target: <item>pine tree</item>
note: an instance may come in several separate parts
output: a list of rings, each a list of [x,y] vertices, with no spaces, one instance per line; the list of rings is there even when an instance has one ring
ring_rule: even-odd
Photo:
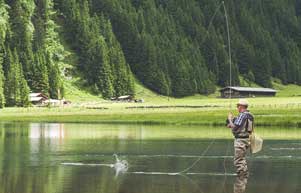
[[[5,4],[4,0],[0,0],[0,44],[3,44],[6,36],[7,31],[9,28],[9,15],[8,10],[9,6],[6,4]]]
[[[40,92],[48,96],[49,96],[49,85],[48,72],[45,55],[42,51],[38,51],[35,55],[34,63],[34,70],[33,74],[34,80],[32,84],[32,90],[35,92]]]
[[[9,28],[9,21],[8,8],[7,4],[5,4],[3,0],[0,0],[0,108],[3,108],[5,105],[4,86],[4,76],[3,67],[5,60],[5,40],[7,32],[7,31]]]
[[[5,53],[4,46],[3,44],[0,44],[0,108],[3,108],[5,105],[4,87],[4,81],[5,83],[3,68],[2,66],[4,62],[4,57]]]
[[[12,54],[10,49],[8,49],[7,52],[10,63],[8,72],[5,83],[5,92],[6,102],[7,106],[20,106],[24,107],[29,105],[28,99],[29,89],[23,73],[22,67],[19,61],[18,55],[16,50],[15,48]]]
[[[30,105],[29,100],[29,94],[30,90],[24,76],[22,72],[22,67],[20,64],[20,80],[21,78],[19,85],[20,83],[19,87],[20,91],[20,105],[18,106],[26,107]]]
[[[110,65],[112,69],[112,80],[115,96],[120,96],[130,94],[134,94],[133,91],[131,84],[132,84],[130,79],[131,75],[131,72],[126,63],[126,61],[120,45],[117,40],[114,34],[113,33],[112,27],[110,21],[105,19],[103,15],[102,15],[100,20],[102,25],[101,31],[106,41],[107,46],[109,50],[108,52]]]
[[[106,46],[105,40],[103,38],[99,38],[95,50],[99,55],[95,60],[96,70],[97,68],[96,76],[97,74],[97,80],[96,84],[101,92],[104,98],[108,99],[109,98],[113,97],[114,92],[113,89],[111,73],[111,70],[109,64],[108,49]]]
[[[49,80],[49,88],[50,98],[59,99],[60,99],[64,96],[63,93],[63,86],[60,79],[60,74],[58,65],[54,66],[51,66],[49,70],[49,72],[50,76],[48,76]]]
[[[260,85],[264,87],[271,87],[271,78],[270,74],[271,74],[269,66],[270,62],[266,52],[261,50],[257,50],[256,52],[256,56],[257,58],[254,64],[254,70],[253,70],[255,78],[255,82]]]
[[[5,81],[5,85],[4,89],[6,101],[6,106],[13,106],[17,103],[15,103],[16,99],[14,98],[16,98],[15,94],[17,89],[16,86],[15,80],[16,76],[16,67],[13,56],[11,52],[11,50],[8,46],[8,48],[6,48],[6,54],[5,61],[7,68],[7,73]]]
[[[10,16],[10,20],[12,33],[11,46],[16,48],[18,53],[19,60],[21,64],[24,71],[24,75],[27,81],[31,76],[31,66],[33,62],[33,57],[34,59],[32,48],[32,42],[34,27],[31,21],[32,16],[35,8],[35,5],[33,0],[24,1],[20,0],[15,0],[13,1],[9,1],[11,7]]]
[[[57,33],[58,25],[54,21],[55,17],[53,7],[53,0],[40,0],[36,2],[37,8],[35,11],[34,25],[35,24],[34,42],[36,53],[35,59],[38,64],[36,70],[32,70],[37,74],[35,82],[39,82],[40,86],[36,87],[37,85],[33,86],[33,90],[39,90],[48,95],[52,98],[59,98],[63,96],[59,96],[62,92],[61,90],[63,86],[61,79],[60,66],[64,65],[63,61],[65,57],[65,51],[63,45],[61,44],[58,32]]]

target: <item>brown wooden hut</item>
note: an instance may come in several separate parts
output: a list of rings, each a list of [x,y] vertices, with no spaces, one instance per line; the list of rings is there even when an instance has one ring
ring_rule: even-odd
[[[224,98],[229,98],[231,92],[231,97],[236,98],[256,97],[272,97],[276,95],[277,91],[273,89],[269,88],[261,88],[243,87],[227,87],[220,89],[221,97]]]
[[[29,101],[34,105],[40,105],[49,98],[44,94],[42,93],[30,93],[29,96]]]

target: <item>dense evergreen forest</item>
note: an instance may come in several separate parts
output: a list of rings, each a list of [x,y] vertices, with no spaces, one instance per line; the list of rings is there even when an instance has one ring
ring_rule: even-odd
[[[164,95],[179,97],[196,94],[209,94],[215,91],[216,85],[223,86],[229,85],[229,61],[227,32],[224,9],[220,0],[60,0],[0,0],[0,107],[9,106],[28,106],[28,92],[42,92],[53,98],[61,98],[64,93],[64,73],[67,65],[73,65],[73,75],[80,77],[84,86],[91,87],[105,98],[129,94],[135,94],[134,83],[136,79],[152,90]],[[231,39],[232,75],[232,85],[239,85],[242,78],[250,82],[254,82],[264,87],[271,87],[272,78],[276,78],[284,84],[301,84],[301,0],[226,0],[225,5],[228,14]]]

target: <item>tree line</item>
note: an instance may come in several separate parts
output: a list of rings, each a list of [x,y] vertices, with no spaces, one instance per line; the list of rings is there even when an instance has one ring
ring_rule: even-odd
[[[84,86],[92,87],[95,92],[101,93],[104,98],[109,98],[128,94],[135,95],[134,84],[136,79],[155,92],[169,96],[181,97],[196,94],[209,94],[214,92],[217,86],[229,86],[229,63],[227,30],[225,20],[225,14],[220,0],[63,0],[0,0],[0,107],[9,106],[28,106],[28,92],[42,92],[53,98],[60,98],[64,95],[63,76],[63,71],[69,56],[67,50],[73,53],[75,74],[84,82]],[[264,1],[258,0],[226,0],[225,4],[229,20],[229,28],[231,36],[232,76],[232,85],[240,85],[241,79],[259,84],[264,87],[272,87],[272,78],[276,78],[284,84],[301,84],[301,0],[279,0]]]

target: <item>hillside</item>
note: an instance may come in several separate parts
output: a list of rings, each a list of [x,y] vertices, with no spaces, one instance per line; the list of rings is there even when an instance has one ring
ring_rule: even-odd
[[[254,85],[284,89],[289,88],[289,93],[282,95],[287,96],[299,95],[292,88],[299,88],[301,81],[301,0],[288,1],[282,0],[263,1],[259,0],[229,0],[224,2],[217,0],[142,0],[26,0],[0,0],[0,107],[9,106],[28,106],[28,92],[42,92],[53,98],[67,97],[80,101],[80,95],[95,99],[132,94],[143,97],[162,95],[176,97],[200,95],[209,95],[216,92],[216,88],[229,85],[229,45],[227,35],[226,15],[228,17],[231,44],[232,74],[232,85]],[[71,82],[65,81],[70,77],[74,78]]]

